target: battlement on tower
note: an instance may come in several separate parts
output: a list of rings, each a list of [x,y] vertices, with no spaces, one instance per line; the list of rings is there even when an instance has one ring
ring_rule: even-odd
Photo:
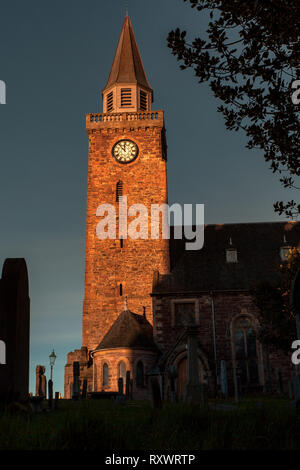
[[[121,129],[123,128],[127,130],[133,127],[136,129],[136,127],[155,127],[164,128],[164,111],[160,110],[159,111],[143,112],[134,112],[112,113],[92,113],[86,115],[86,127],[87,131],[92,130],[103,128],[114,128]]]

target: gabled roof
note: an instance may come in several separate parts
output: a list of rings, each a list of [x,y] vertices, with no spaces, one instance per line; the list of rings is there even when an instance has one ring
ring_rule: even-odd
[[[208,291],[249,290],[261,281],[275,282],[277,278],[279,266],[282,262],[280,255],[280,248],[285,246],[300,247],[300,222],[277,222],[273,223],[249,223],[210,225],[205,226],[204,239],[204,246],[201,250],[193,251],[185,251],[186,240],[175,240],[171,237],[170,244],[171,265],[172,271],[170,275],[160,275],[159,280],[154,288],[154,294],[176,292],[180,293]],[[226,262],[226,249],[234,247],[237,251],[238,263],[230,263]]]
[[[108,332],[104,337],[96,349],[97,350],[126,347],[124,348],[134,348],[157,349],[153,339],[153,330],[152,326],[144,316],[135,314],[127,310],[123,310]]]
[[[123,25],[120,37],[110,73],[108,81],[103,91],[109,88],[116,83],[124,83],[137,84],[147,89],[152,91],[151,87],[147,79],[133,29],[129,16],[126,15]]]

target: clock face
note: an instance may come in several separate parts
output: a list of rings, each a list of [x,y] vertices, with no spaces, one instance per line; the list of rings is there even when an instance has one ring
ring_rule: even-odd
[[[139,150],[137,144],[134,142],[130,140],[125,139],[119,141],[113,146],[112,150],[112,154],[115,159],[120,163],[124,164],[129,163],[133,161],[137,158]]]

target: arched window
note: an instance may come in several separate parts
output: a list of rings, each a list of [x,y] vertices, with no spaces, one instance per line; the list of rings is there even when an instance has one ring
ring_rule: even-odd
[[[242,386],[250,386],[259,385],[258,362],[257,342],[256,333],[251,318],[244,316],[236,319],[233,326],[233,334],[234,346],[235,362],[236,368],[240,375]]]
[[[124,285],[120,284],[119,289],[120,296],[123,296],[123,286]]]
[[[109,370],[108,365],[109,364],[105,363],[103,365],[103,386],[108,386],[109,380]]]
[[[116,202],[117,202],[121,201],[123,194],[123,183],[122,181],[118,181],[117,185],[116,186]]]
[[[137,363],[136,376],[136,381],[137,387],[143,387],[144,385],[144,367],[142,361],[140,361]]]
[[[118,366],[118,378],[122,378],[124,385],[126,382],[126,365],[124,361],[121,361]]]

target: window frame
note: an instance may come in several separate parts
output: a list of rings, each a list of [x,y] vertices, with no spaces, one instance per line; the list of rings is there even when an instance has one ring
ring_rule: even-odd
[[[108,387],[109,385],[109,366],[107,362],[104,362],[102,365],[102,387]],[[107,383],[105,383],[105,376],[106,378],[104,371],[106,365],[107,375]]]
[[[180,325],[176,324],[175,319],[175,315],[176,305],[179,304],[189,303],[189,304],[193,303],[195,306],[195,311],[194,309],[195,315],[195,322],[192,326],[197,326],[201,323],[200,322],[199,299],[195,298],[179,298],[175,299],[171,299],[171,326],[174,327],[183,327],[183,325]]]

